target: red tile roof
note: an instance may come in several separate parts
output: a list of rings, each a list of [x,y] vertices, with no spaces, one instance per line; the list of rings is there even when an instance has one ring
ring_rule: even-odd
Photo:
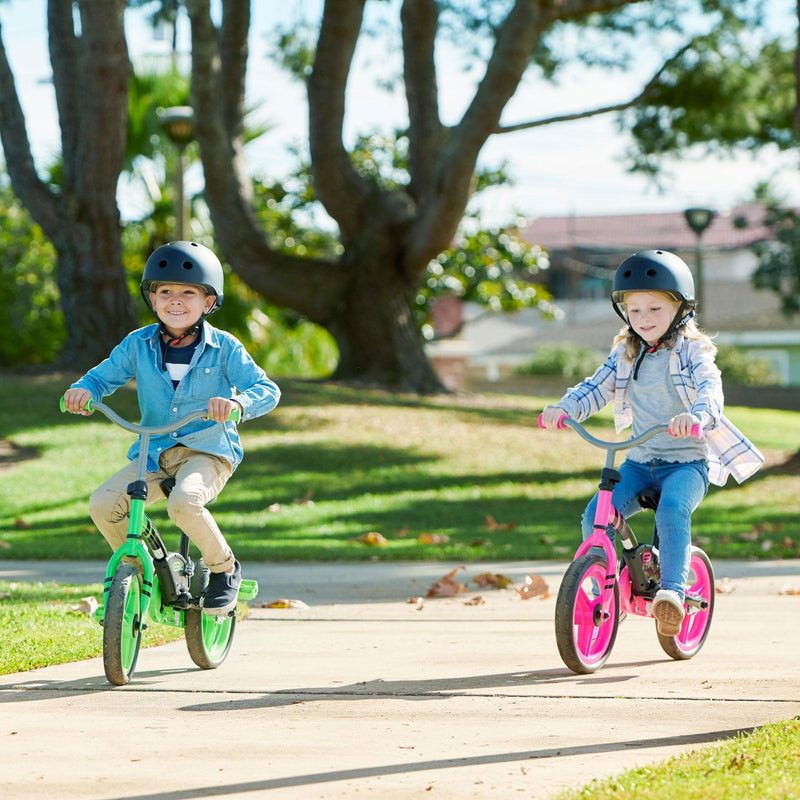
[[[689,227],[681,210],[677,212],[618,215],[551,217],[541,217],[533,220],[523,231],[524,238],[551,251],[567,251],[577,248],[633,252],[644,249],[657,248],[680,251],[690,250],[696,245],[696,236]],[[701,239],[705,250],[734,250],[747,247],[751,243],[769,238],[771,232],[763,225],[764,207],[756,203],[743,204],[715,216]]]

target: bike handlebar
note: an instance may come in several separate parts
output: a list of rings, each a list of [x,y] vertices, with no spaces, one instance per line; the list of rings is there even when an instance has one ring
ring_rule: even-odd
[[[590,434],[582,424],[572,419],[566,413],[558,420],[558,429],[572,428],[586,441],[595,446],[613,452],[631,448],[643,443],[659,433],[665,432],[670,433],[668,424],[657,425],[636,436],[620,442],[612,442],[599,439]],[[690,436],[697,438],[701,438],[701,426],[696,423],[692,427]],[[544,429],[542,422],[542,415],[540,414],[538,420],[539,427]]]
[[[207,410],[199,410],[192,412],[181,419],[163,426],[141,426],[124,419],[108,406],[101,402],[90,399],[85,404],[84,409],[90,412],[97,410],[104,414],[108,419],[124,429],[138,435],[144,434],[155,435],[173,432],[193,420],[202,417],[207,417]],[[241,414],[238,408],[232,411],[228,420],[238,424]],[[63,395],[60,400],[60,408],[63,414],[67,412]]]

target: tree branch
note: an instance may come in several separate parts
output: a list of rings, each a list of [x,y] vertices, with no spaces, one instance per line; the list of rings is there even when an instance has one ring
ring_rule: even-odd
[[[25,119],[17,93],[13,74],[9,65],[0,27],[0,141],[2,145],[7,169],[14,191],[49,238],[53,239],[58,231],[58,213],[59,199],[37,175],[26,129]]]
[[[409,113],[410,144],[409,167],[411,176],[410,195],[419,203],[425,204],[435,182],[434,166],[442,143],[443,130],[438,111],[438,95],[434,54],[435,39],[438,27],[438,4],[433,0],[405,0],[401,12],[402,35],[404,62],[404,80]]]
[[[498,126],[494,133],[501,134],[516,132],[561,122],[568,122],[608,113],[622,111],[640,104],[647,99],[650,92],[657,84],[664,72],[677,61],[689,50],[694,46],[694,40],[682,47],[660,67],[643,88],[634,98],[625,102],[569,114],[557,115],[527,122],[504,126]]]
[[[309,138],[312,168],[316,193],[328,212],[338,223],[344,238],[354,238],[358,234],[363,205],[370,196],[370,189],[354,168],[343,144],[342,135],[344,120],[346,86],[354,52],[359,35],[366,0],[326,0],[324,8],[312,73],[308,82],[309,118]]]
[[[221,103],[219,99],[232,91],[228,85],[222,90],[220,47],[216,29],[210,17],[209,0],[190,0],[187,4],[192,30],[192,98],[196,122],[195,127],[205,176],[205,195],[214,223],[216,237],[222,253],[238,275],[273,303],[299,311],[314,321],[324,323],[337,303],[341,284],[341,273],[331,262],[283,255],[271,249],[252,208],[252,185],[245,166],[242,137],[243,125],[242,119],[244,80],[235,85],[236,95]],[[241,46],[242,36],[246,41],[248,23],[242,15],[242,8],[232,8],[235,20],[222,21],[229,26],[226,57],[228,72],[244,75],[247,48]],[[246,4],[248,0],[234,0],[226,5],[226,16],[231,5]]]

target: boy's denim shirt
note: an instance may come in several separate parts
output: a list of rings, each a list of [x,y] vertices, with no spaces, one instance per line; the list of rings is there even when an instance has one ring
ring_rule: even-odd
[[[161,368],[159,324],[153,324],[132,332],[112,350],[108,358],[88,372],[71,387],[90,390],[94,400],[99,401],[135,378],[142,426],[159,426],[168,424],[194,411],[207,408],[208,400],[213,397],[233,398],[243,407],[242,421],[263,415],[276,407],[280,398],[280,390],[254,361],[243,346],[233,335],[215,328],[203,321],[202,336],[187,373],[175,389],[167,372]],[[160,452],[178,444],[226,459],[234,471],[241,460],[243,453],[236,425],[232,422],[220,423],[198,418],[173,433],[153,436],[149,445],[147,471],[157,471]],[[139,439],[128,451],[128,459],[135,460],[139,453]]]

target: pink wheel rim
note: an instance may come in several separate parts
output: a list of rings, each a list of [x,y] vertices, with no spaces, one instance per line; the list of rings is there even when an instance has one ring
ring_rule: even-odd
[[[609,591],[596,596],[597,587],[603,587],[606,579],[606,567],[604,563],[595,563],[584,573],[575,598],[573,614],[573,635],[577,651],[584,664],[589,665],[601,661],[607,652],[614,633],[615,626],[613,602],[613,593]],[[600,624],[595,623],[599,618]]]
[[[681,649],[687,652],[693,650],[702,643],[709,621],[711,610],[713,588],[711,575],[707,565],[698,555],[692,555],[690,562],[689,579],[687,583],[687,593],[701,597],[708,602],[707,608],[686,614],[680,632],[675,638]]]

